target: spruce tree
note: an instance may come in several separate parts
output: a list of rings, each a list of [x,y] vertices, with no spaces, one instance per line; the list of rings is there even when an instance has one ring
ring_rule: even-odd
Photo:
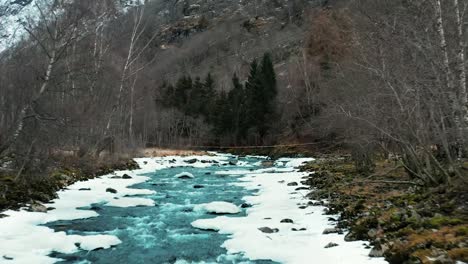
[[[231,118],[230,114],[229,107],[227,107],[229,104],[227,96],[225,92],[221,91],[215,102],[213,109],[212,122],[213,122],[214,130],[215,135],[219,137],[228,133],[230,129],[230,122]]]
[[[205,94],[204,86],[199,77],[196,77],[194,83],[193,81],[192,89],[189,96],[188,100],[190,115],[197,117],[200,115],[204,115],[204,99],[206,95]]]
[[[265,114],[265,106],[267,98],[264,94],[263,84],[262,82],[260,68],[255,58],[251,64],[249,76],[245,86],[246,87],[247,103],[247,116],[246,129],[253,129],[261,135],[261,137],[264,132],[263,125],[266,122],[264,112]]]
[[[267,53],[263,56],[261,68],[260,73],[261,71],[261,76],[260,76],[263,88],[263,92],[265,97],[263,109],[264,111],[264,116],[265,120],[273,120],[275,113],[275,101],[277,94],[277,86],[276,75],[274,70],[274,66],[270,55],[271,54]],[[266,122],[260,125],[260,133],[262,137],[264,136],[271,126],[271,122]]]
[[[246,97],[243,85],[241,83],[236,73],[232,79],[233,84],[233,88],[228,94],[228,98],[232,121],[231,119],[231,130],[234,134],[234,137],[238,143],[241,139],[245,138],[247,130],[246,127]]]
[[[216,102],[216,96],[215,83],[213,78],[212,77],[211,73],[208,73],[205,79],[203,86],[202,110],[202,112],[208,122],[211,122],[211,118],[214,116],[213,109]]]
[[[192,88],[192,80],[190,76],[182,76],[178,81],[176,85],[174,93],[174,97],[175,101],[174,102],[176,107],[185,112],[187,110],[188,96],[189,93]]]
[[[265,96],[267,96],[270,101],[274,100],[277,94],[277,86],[276,75],[274,69],[270,53],[266,53],[263,57],[262,61],[261,70],[261,77],[263,86],[265,90]]]

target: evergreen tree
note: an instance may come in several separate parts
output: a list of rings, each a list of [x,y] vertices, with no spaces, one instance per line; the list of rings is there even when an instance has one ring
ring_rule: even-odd
[[[175,103],[175,96],[174,94],[175,90],[173,85],[172,84],[168,84],[165,80],[164,82],[160,87],[160,96],[158,97],[158,101],[162,106],[167,107],[174,107]]]
[[[190,76],[182,76],[178,81],[175,88],[174,95],[174,106],[184,111],[185,112],[187,111],[188,95],[192,88],[192,80]]]
[[[262,60],[261,71],[261,76],[260,76],[263,88],[263,92],[265,97],[264,104],[264,115],[265,120],[273,120],[275,113],[275,101],[277,94],[277,85],[276,76],[273,64],[270,53],[265,53]],[[271,123],[267,122],[261,124],[260,133],[262,137],[264,136],[271,126]]]
[[[233,84],[233,88],[228,94],[228,98],[232,120],[231,121],[231,130],[234,134],[234,137],[237,143],[242,139],[246,137],[247,130],[246,127],[246,102],[245,104],[246,97],[243,85],[241,83],[236,73],[232,79]]]
[[[213,109],[212,121],[214,126],[214,132],[217,137],[224,135],[229,132],[230,128],[231,117],[228,105],[229,105],[229,102],[226,93],[223,91],[221,91],[215,102]]]
[[[266,53],[263,57],[262,61],[261,70],[261,77],[265,95],[270,101],[274,100],[277,94],[277,86],[276,75],[274,69],[274,67],[272,61],[270,53]]]
[[[214,114],[213,111],[214,106],[216,103],[216,96],[215,83],[213,78],[212,77],[211,73],[208,73],[205,79],[203,86],[203,97],[201,98],[202,110],[201,110],[207,121],[207,122],[211,122],[211,120]]]
[[[262,135],[263,131],[262,124],[266,123],[265,122],[265,105],[267,97],[264,94],[263,84],[261,79],[261,75],[260,68],[255,58],[251,64],[249,76],[245,86],[246,90],[247,102],[247,112],[246,129],[254,129]]]
[[[251,64],[250,73],[246,84],[247,106],[247,120],[246,129],[254,129],[261,137],[265,136],[270,126],[269,120],[274,114],[274,102],[277,92],[277,87],[276,76],[270,54],[264,54],[261,65],[259,65],[255,59]]]
[[[204,99],[206,95],[205,94],[204,85],[201,81],[199,77],[196,77],[194,83],[193,81],[192,89],[190,92],[188,99],[188,107],[187,107],[189,116],[190,115],[196,117],[200,115],[204,115]]]

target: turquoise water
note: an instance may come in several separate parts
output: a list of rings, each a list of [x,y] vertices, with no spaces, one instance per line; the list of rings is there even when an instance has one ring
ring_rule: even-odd
[[[157,203],[155,207],[134,207],[124,208],[108,207],[98,204],[92,206],[100,215],[99,217],[79,220],[54,222],[46,225],[57,231],[64,231],[70,234],[87,235],[101,233],[115,235],[123,242],[114,248],[89,251],[81,251],[70,255],[55,253],[50,255],[65,260],[59,263],[188,263],[237,263],[246,262],[241,255],[228,256],[226,251],[221,246],[228,236],[209,231],[205,231],[193,228],[191,222],[203,218],[213,218],[217,215],[192,210],[194,205],[216,201],[223,201],[241,205],[245,202],[241,198],[254,193],[229,183],[238,182],[238,177],[243,176],[215,175],[215,171],[258,169],[255,165],[251,167],[214,164],[212,167],[203,168],[179,167],[161,170],[143,175],[150,177],[150,181],[131,187],[157,191],[157,194],[140,196],[152,199]],[[182,172],[191,172],[196,178],[187,180],[177,179],[173,176]],[[244,158],[239,160],[247,161],[252,165],[260,160],[252,158]],[[229,217],[240,217],[245,216],[245,208],[242,212]],[[249,263],[274,263],[269,261],[246,261]],[[199,184],[204,188],[193,188]]]

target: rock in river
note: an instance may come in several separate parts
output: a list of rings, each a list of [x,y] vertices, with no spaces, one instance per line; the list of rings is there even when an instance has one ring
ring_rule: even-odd
[[[106,192],[112,193],[116,194],[114,193],[118,193],[116,192],[118,191],[112,188],[108,188],[107,187]]]
[[[264,233],[275,233],[279,232],[279,229],[275,228],[271,229],[273,228],[266,227],[262,227],[257,229]]]
[[[338,246],[338,244],[331,242],[327,244],[324,248],[330,248]]]
[[[177,178],[182,179],[193,179],[194,177],[194,175],[188,172],[184,172],[180,173],[174,176]]]
[[[132,177],[127,174],[124,174],[122,177],[122,179],[132,179]]]

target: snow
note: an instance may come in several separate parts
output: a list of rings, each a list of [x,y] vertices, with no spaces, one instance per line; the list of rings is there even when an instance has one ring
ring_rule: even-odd
[[[95,203],[102,203],[106,206],[118,207],[155,206],[154,200],[138,197],[127,197],[138,195],[150,195],[156,193],[151,190],[129,188],[133,185],[147,181],[149,178],[141,175],[172,167],[186,167],[205,168],[221,162],[227,162],[232,156],[213,153],[209,156],[193,156],[185,157],[173,156],[150,158],[135,158],[141,169],[130,171],[119,171],[87,181],[78,182],[57,193],[58,198],[47,204],[43,204],[47,207],[52,207],[56,209],[43,213],[29,212],[24,210],[16,211],[9,210],[3,213],[9,217],[0,218],[0,263],[32,263],[43,264],[54,263],[59,260],[48,256],[53,251],[69,254],[82,250],[92,250],[98,248],[108,248],[122,242],[115,236],[105,234],[89,235],[68,235],[64,232],[56,232],[52,229],[41,225],[60,220],[73,220],[97,217],[98,213],[92,210],[77,209],[89,207]],[[125,174],[131,175],[131,179],[114,178]],[[197,158],[195,163],[189,164],[184,161]],[[107,188],[115,189],[117,193],[106,192]],[[212,208],[207,209],[215,211],[220,208]],[[2,257],[13,258],[13,260],[7,260]]]
[[[307,174],[296,170],[292,172],[247,174],[236,184],[250,190],[259,190],[256,195],[244,197],[244,201],[255,206],[247,209],[247,217],[233,217],[221,216],[209,219],[200,219],[191,223],[194,228],[217,231],[222,234],[230,235],[229,239],[222,245],[231,254],[241,254],[252,260],[271,260],[282,263],[305,264],[310,262],[325,264],[342,264],[387,263],[383,258],[368,258],[369,251],[363,247],[363,241],[349,242],[344,242],[344,235],[334,234],[323,235],[321,231],[330,226],[327,215],[322,215],[324,207],[306,207],[306,209],[298,209],[302,205],[307,205],[308,199],[304,197],[309,191],[294,191],[298,186],[286,186],[290,182],[300,182]],[[296,167],[313,159],[281,159],[280,162],[289,167]],[[280,232],[267,234],[258,229],[262,227],[277,228]],[[323,248],[330,242],[336,243],[340,246],[330,248]],[[285,218],[293,220],[293,223],[280,223]],[[297,230],[304,228],[304,231],[292,231],[293,227]]]
[[[7,14],[1,17],[0,22],[0,30],[2,31],[0,35],[0,53],[5,50],[12,45],[18,42],[26,33],[22,25],[23,22],[28,21],[32,21],[32,24],[40,18],[39,13],[36,7],[37,0],[33,0],[30,4],[23,8],[17,4],[11,4],[9,0],[0,0],[0,7],[6,7]]]
[[[324,264],[331,263],[335,264],[344,263],[348,264],[387,263],[382,259],[368,258],[369,250],[364,249],[362,241],[352,242],[344,242],[344,235],[335,234],[323,235],[322,231],[331,226],[328,221],[328,216],[322,214],[325,207],[308,207],[301,209],[297,208],[310,202],[305,197],[307,190],[296,191],[297,186],[286,186],[290,182],[300,182],[307,173],[299,172],[296,167],[313,159],[308,158],[294,159],[284,159],[277,160],[276,165],[283,167],[252,170],[242,170],[236,167],[251,166],[243,163],[236,165],[235,170],[221,172],[216,174],[235,175],[239,177],[235,184],[244,188],[257,191],[253,196],[244,197],[245,202],[254,206],[246,209],[246,217],[234,217],[220,216],[209,219],[200,219],[191,223],[193,227],[206,230],[214,230],[230,236],[222,245],[228,251],[227,257],[240,255],[253,260],[270,259],[277,262],[298,264],[314,262]],[[146,181],[150,178],[141,175],[172,167],[183,167],[204,168],[227,162],[235,156],[229,155],[221,155],[213,153],[212,156],[201,156],[179,157],[175,156],[135,159],[142,169],[131,171],[121,171],[84,182],[78,182],[59,192],[53,203],[44,206],[57,208],[45,213],[28,212],[23,210],[3,212],[10,217],[0,219],[0,263],[53,263],[59,260],[48,256],[53,251],[69,254],[81,250],[91,250],[99,248],[109,248],[121,243],[118,237],[108,233],[81,235],[69,234],[55,231],[42,225],[59,220],[71,220],[98,217],[98,212],[76,208],[85,208],[95,203],[116,207],[151,206],[156,205],[152,199],[131,196],[140,195],[152,195],[155,191],[129,188],[134,185]],[[194,210],[211,213],[224,213],[237,214],[242,210],[234,204],[220,201],[194,205]],[[261,227],[277,228],[280,232],[268,234],[259,231]],[[323,248],[331,241],[340,245],[329,249]],[[131,175],[131,179],[111,178],[125,174]],[[175,209],[168,205],[163,205],[160,211]],[[294,223],[280,223],[284,218],[292,219]],[[118,193],[107,193],[106,188],[114,188]],[[306,227],[306,231],[293,231],[292,228],[299,229]],[[186,163],[191,159],[198,159],[193,163]],[[5,260],[2,256],[14,259],[11,261]],[[193,207],[188,200],[187,205],[177,205]],[[79,189],[91,189],[85,191]]]
[[[15,263],[55,263],[58,259],[47,256],[53,251],[64,253],[71,253],[81,250],[92,250],[98,248],[108,248],[122,242],[115,236],[103,234],[82,236],[78,235],[68,235],[64,232],[56,232],[52,229],[41,225],[60,220],[72,220],[96,217],[100,214],[91,210],[76,209],[85,208],[95,203],[103,203],[107,206],[121,207],[142,206],[154,206],[154,201],[150,199],[125,196],[154,194],[155,192],[150,190],[134,189],[129,188],[130,186],[147,181],[148,177],[137,175],[155,171],[162,167],[169,166],[163,162],[158,163],[146,164],[141,160],[137,160],[141,169],[133,171],[119,171],[113,174],[102,176],[88,181],[78,182],[57,193],[58,197],[45,207],[52,207],[56,209],[43,213],[29,212],[24,210],[16,211],[9,210],[3,213],[9,217],[0,219],[0,236],[1,254],[0,262]],[[131,175],[132,179],[120,179],[111,177],[121,176],[125,174]],[[106,192],[107,187],[115,189],[117,194]],[[6,260],[3,256],[14,259]]]
[[[295,167],[298,167],[303,165],[308,162],[316,160],[312,158],[280,158],[275,162],[275,166]]]
[[[194,175],[188,172],[183,172],[181,173],[180,173],[174,176],[176,178],[184,178],[182,177],[194,178]]]
[[[240,212],[241,210],[234,204],[226,202],[220,201],[215,201],[217,202],[213,202],[204,204],[195,205],[194,210],[199,211],[205,211],[209,213],[224,214],[236,214]]]

